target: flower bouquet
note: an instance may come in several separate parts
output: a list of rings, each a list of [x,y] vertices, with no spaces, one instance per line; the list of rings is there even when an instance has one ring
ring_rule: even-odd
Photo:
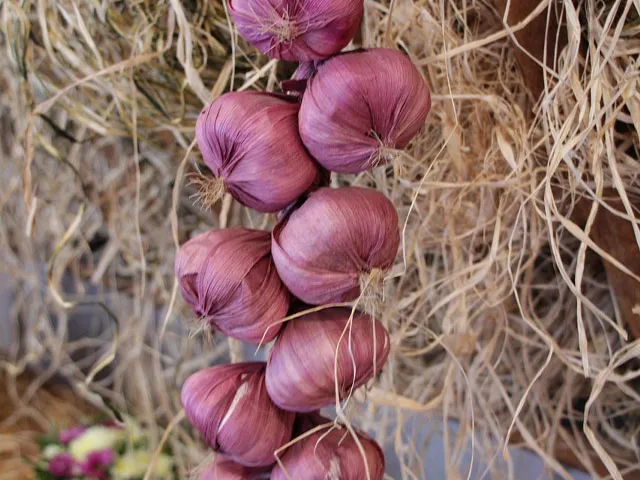
[[[51,480],[66,479],[81,480],[88,479],[111,480],[142,480],[147,473],[155,451],[148,434],[135,422],[129,419],[122,426],[112,422],[102,422],[91,425],[80,424],[64,430],[54,431],[40,439],[40,456],[33,462],[34,476],[35,480]],[[166,449],[156,457],[150,479],[177,479],[173,463],[171,452]]]

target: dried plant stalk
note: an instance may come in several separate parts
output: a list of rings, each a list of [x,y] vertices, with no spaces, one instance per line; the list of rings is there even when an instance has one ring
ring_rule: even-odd
[[[444,427],[448,475],[467,475],[466,453],[473,446],[476,479],[487,469],[497,478],[518,478],[501,459],[505,441],[516,439],[543,457],[548,470],[570,478],[553,453],[561,442],[594,477],[602,465],[616,479],[637,471],[637,340],[630,340],[623,321],[630,322],[619,291],[639,279],[636,268],[603,230],[619,228],[627,252],[638,253],[640,99],[637,88],[638,12],[633,0],[604,2],[567,0],[549,9],[550,2],[537,3],[521,21],[502,23],[496,7],[480,0],[366,2],[363,23],[353,47],[392,46],[407,52],[431,86],[433,107],[424,129],[402,156],[402,167],[334,178],[333,184],[375,187],[393,200],[402,221],[402,254],[383,284],[384,296],[375,313],[392,334],[392,359],[367,397],[358,391],[340,417],[373,429],[379,441],[396,451],[406,477],[423,475],[422,447],[429,435],[396,422],[413,414],[419,421],[452,417],[461,423],[457,431]],[[227,339],[193,334],[182,320],[191,316],[175,291],[172,268],[175,244],[206,228],[239,225],[267,229],[275,219],[243,208],[226,197],[215,212],[200,209],[188,198],[195,192],[184,180],[199,157],[192,144],[195,119],[203,104],[228,89],[273,88],[292,73],[292,66],[261,57],[235,36],[222,2],[74,2],[63,0],[19,3],[7,0],[0,6],[0,73],[0,153],[3,157],[0,238],[1,267],[15,300],[6,315],[9,360],[1,366],[12,376],[28,367],[37,368],[42,380],[61,373],[90,402],[108,412],[108,405],[129,411],[154,430],[159,444],[167,424],[169,445],[186,444],[177,466],[182,479],[207,453],[179,416],[178,385],[196,368],[229,358]],[[529,77],[518,70],[512,39],[524,46],[526,25],[555,17],[567,32],[565,48],[536,43],[548,60],[536,105],[532,106]],[[93,315],[82,335],[77,335],[80,313]],[[593,215],[584,222],[578,222],[584,201]],[[601,211],[616,217],[614,225],[601,221]],[[625,276],[620,285],[611,275],[612,267]]]

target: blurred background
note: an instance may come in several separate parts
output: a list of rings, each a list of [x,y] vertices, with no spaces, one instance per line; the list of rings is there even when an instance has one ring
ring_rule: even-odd
[[[394,201],[402,226],[403,248],[384,290],[385,303],[378,317],[389,330],[392,343],[389,364],[348,413],[385,448],[390,479],[638,478],[640,287],[639,163],[640,99],[639,91],[640,7],[635,1],[367,0],[361,27],[349,48],[383,46],[400,49],[415,62],[431,89],[433,106],[422,132],[411,144],[400,168],[379,168],[363,174],[333,176],[332,186],[357,185],[376,188]],[[179,388],[187,376],[204,366],[255,355],[217,333],[203,330],[177,293],[172,264],[177,247],[202,230],[238,225],[270,229],[276,217],[249,211],[227,196],[210,211],[194,204],[188,175],[203,169],[199,152],[193,147],[195,119],[203,106],[227,90],[278,89],[279,81],[290,78],[297,65],[265,58],[236,35],[224,2],[216,0],[149,1],[0,0],[0,313],[0,478],[32,478],[31,460],[39,456],[38,436],[55,427],[64,429],[85,419],[130,417],[147,430],[150,449],[170,447],[179,478],[188,478],[210,453],[180,414]]]

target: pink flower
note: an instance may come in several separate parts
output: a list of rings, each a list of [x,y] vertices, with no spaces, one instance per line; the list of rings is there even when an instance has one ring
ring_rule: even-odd
[[[68,429],[60,431],[58,435],[58,439],[62,444],[66,445],[68,444],[77,437],[86,431],[87,427],[83,425],[78,425]]]
[[[94,451],[88,454],[86,460],[79,465],[82,475],[87,478],[105,480],[109,478],[108,471],[109,466],[112,464],[114,455],[112,449],[105,449]]]
[[[55,477],[62,478],[67,478],[72,476],[73,470],[73,459],[69,453],[60,453],[51,459],[48,464],[48,472]]]

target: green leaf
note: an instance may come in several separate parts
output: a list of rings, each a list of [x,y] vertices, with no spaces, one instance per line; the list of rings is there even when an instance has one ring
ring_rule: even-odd
[[[148,441],[145,437],[133,442],[133,449],[136,450],[146,450],[148,447]]]
[[[115,445],[113,449],[117,454],[119,456],[121,456],[125,454],[127,450],[127,442],[123,440],[121,441],[120,441]]]
[[[58,477],[56,477],[51,474],[45,469],[41,467],[37,466],[34,468],[35,480],[58,480]]]
[[[60,444],[58,441],[56,431],[50,431],[49,433],[38,436],[37,440],[40,450],[41,451],[45,449],[48,445],[55,444]]]

